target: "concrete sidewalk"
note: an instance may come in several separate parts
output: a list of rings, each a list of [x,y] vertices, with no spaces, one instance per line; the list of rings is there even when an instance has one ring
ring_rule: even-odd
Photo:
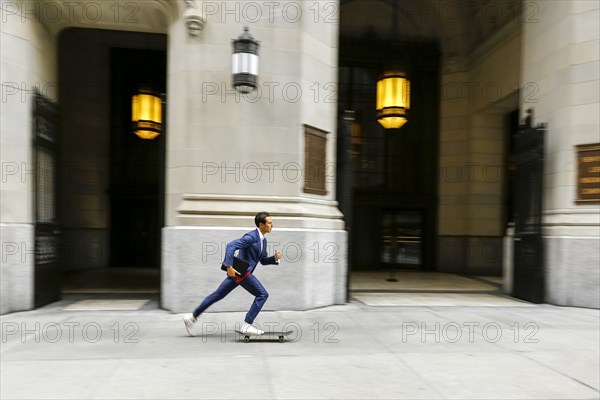
[[[566,308],[517,302],[489,307],[466,306],[369,306],[356,302],[345,305],[300,312],[262,312],[256,322],[264,329],[288,328],[294,331],[288,343],[266,342],[243,343],[233,331],[243,318],[244,313],[207,313],[200,318],[197,337],[188,337],[180,316],[158,309],[155,303],[107,303],[103,306],[75,305],[64,301],[38,310],[2,316],[1,377],[1,399],[21,398],[84,399],[119,398],[177,399],[181,398],[284,399],[596,399],[600,397],[599,332],[600,316],[598,310]],[[121,310],[99,311],[106,306]]]

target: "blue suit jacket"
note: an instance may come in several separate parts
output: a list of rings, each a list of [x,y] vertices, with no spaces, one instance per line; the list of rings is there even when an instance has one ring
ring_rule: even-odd
[[[274,256],[267,257],[267,250],[266,239],[261,253],[261,246],[259,233],[256,229],[245,234],[240,238],[228,243],[226,247],[225,257],[221,269],[226,270],[226,266],[231,266],[233,263],[234,251],[239,250],[237,257],[246,261],[249,263],[248,271],[253,272],[259,262],[264,265],[277,264]]]

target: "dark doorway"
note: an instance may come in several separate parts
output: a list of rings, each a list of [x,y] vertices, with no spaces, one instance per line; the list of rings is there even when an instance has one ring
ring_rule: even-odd
[[[71,28],[63,31],[59,37],[59,52],[60,156],[61,176],[59,188],[61,233],[62,292],[69,294],[92,293],[158,293],[160,286],[161,232],[164,222],[164,161],[166,129],[164,115],[161,135],[151,140],[144,140],[134,134],[131,121],[132,97],[142,85],[151,87],[166,99],[167,35],[105,30]]]
[[[393,268],[418,268],[422,265],[423,233],[423,221],[422,212],[415,210],[383,210],[381,225],[382,228],[380,244],[381,244],[380,253],[381,262]]]
[[[166,90],[166,53],[161,51],[114,48],[110,52],[111,62],[111,112],[110,179],[110,267],[127,267],[158,268],[160,264],[160,232],[163,225],[162,183],[164,179],[164,133],[153,139],[141,139],[133,133],[131,119],[131,105],[132,97],[142,86],[148,86],[158,93],[164,94]]]
[[[341,37],[339,49],[339,88],[338,114],[341,118],[347,109],[354,111],[352,123],[338,124],[338,160],[351,159],[338,168],[338,197],[341,207],[352,222],[349,241],[352,251],[348,260],[350,270],[377,271],[400,267],[404,269],[427,270],[433,269],[436,258],[437,191],[439,119],[439,48],[436,42],[409,42],[379,39],[374,37],[354,38]],[[384,129],[377,120],[375,107],[377,81],[386,70],[403,71],[411,82],[411,106],[407,123],[399,129]],[[350,200],[341,192],[351,186]],[[397,59],[391,63],[391,53]]]

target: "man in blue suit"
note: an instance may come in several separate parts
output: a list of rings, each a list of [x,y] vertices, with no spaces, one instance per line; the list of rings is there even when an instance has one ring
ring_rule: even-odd
[[[255,319],[262,308],[268,297],[268,293],[257,278],[252,273],[259,262],[264,265],[273,264],[278,264],[281,257],[281,251],[276,251],[272,257],[267,257],[267,243],[265,235],[272,231],[273,225],[270,214],[266,212],[258,212],[255,217],[256,229],[245,234],[240,238],[227,244],[225,257],[221,268],[227,271],[227,277],[214,292],[205,298],[192,314],[185,315],[183,319],[186,329],[190,336],[193,336],[193,327],[199,317],[209,306],[222,299],[234,289],[240,285],[255,297],[241,328],[242,333],[253,335],[261,335],[265,332],[252,325]],[[240,250],[237,257],[248,262],[248,269],[244,277],[232,267],[235,251]]]

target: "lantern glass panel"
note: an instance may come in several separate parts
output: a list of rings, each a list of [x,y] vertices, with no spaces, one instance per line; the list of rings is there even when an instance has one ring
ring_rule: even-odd
[[[407,122],[406,112],[410,107],[410,82],[403,75],[390,75],[380,79],[377,83],[377,89],[376,108],[379,122],[385,129],[395,128],[399,128]]]
[[[255,75],[258,75],[258,56],[254,54],[246,53],[233,53],[232,56],[232,74],[247,73]]]
[[[138,93],[132,97],[132,120],[134,128],[134,132],[141,138],[146,139],[152,139],[159,135],[162,127],[162,103],[160,97],[149,93]]]
[[[381,110],[388,107],[399,107],[409,109],[410,107],[410,84],[408,80],[402,77],[390,77],[379,80],[377,84],[377,110]]]

